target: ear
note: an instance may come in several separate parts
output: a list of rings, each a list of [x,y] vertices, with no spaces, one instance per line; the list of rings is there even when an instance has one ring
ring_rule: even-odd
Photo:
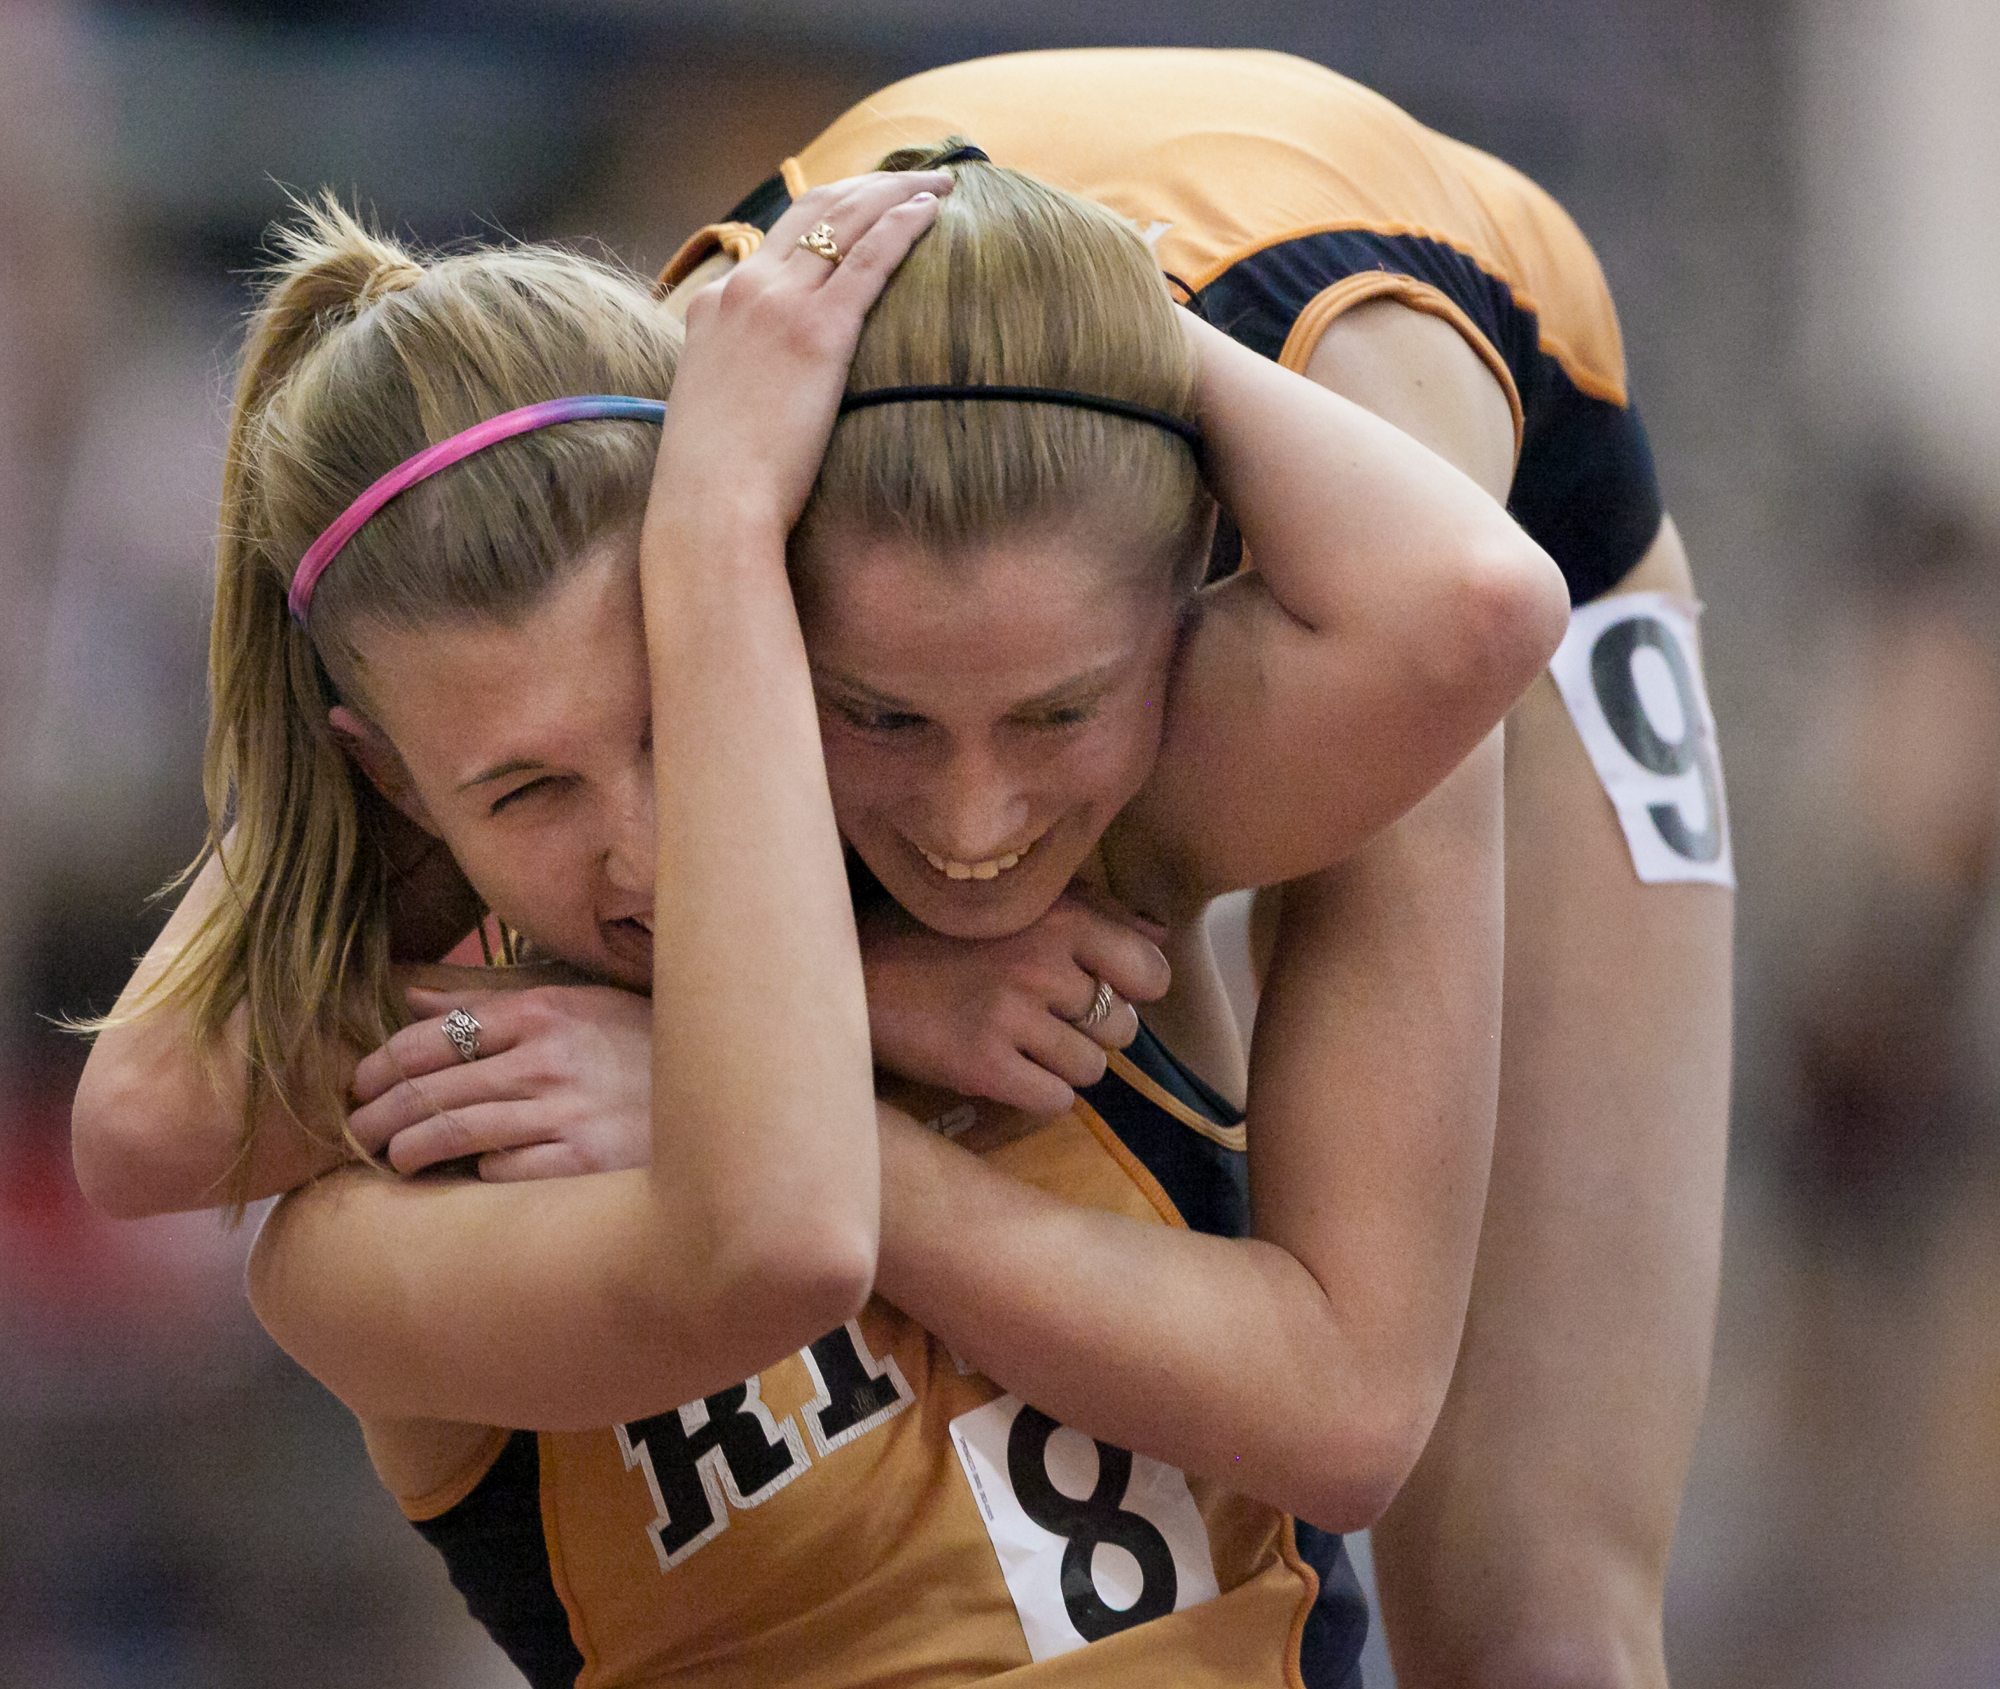
[[[418,792],[414,780],[390,739],[380,728],[343,705],[335,705],[329,713],[329,724],[342,749],[386,800],[409,819],[433,837],[441,835]]]

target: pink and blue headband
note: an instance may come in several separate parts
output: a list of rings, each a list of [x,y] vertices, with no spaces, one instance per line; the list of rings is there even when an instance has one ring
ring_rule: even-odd
[[[603,417],[661,423],[666,409],[662,401],[611,395],[589,395],[540,402],[489,418],[412,456],[370,485],[307,549],[292,577],[288,600],[291,615],[303,628],[317,581],[345,545],[372,516],[403,491],[488,446],[551,425]],[[888,403],[992,400],[1038,403],[1088,409],[1150,423],[1183,439],[1199,456],[1203,441],[1197,425],[1170,413],[1109,397],[1041,387],[972,384],[899,386],[849,394],[840,403],[841,414]]]
[[[289,613],[304,627],[314,589],[322,573],[359,529],[391,500],[410,487],[477,452],[509,438],[556,424],[604,418],[662,422],[666,408],[662,401],[612,395],[591,395],[544,401],[497,415],[451,436],[408,459],[370,485],[308,548],[293,575],[288,597]]]

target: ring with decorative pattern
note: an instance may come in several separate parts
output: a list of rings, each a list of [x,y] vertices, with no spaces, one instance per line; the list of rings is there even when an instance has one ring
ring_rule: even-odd
[[[481,1023],[463,1008],[455,1008],[444,1017],[441,1026],[443,1033],[454,1046],[462,1060],[469,1062],[479,1059],[481,1054],[480,1043]]]
[[[1072,1024],[1082,1031],[1089,1032],[1107,1018],[1117,997],[1109,984],[1100,979],[1096,983],[1092,1000],[1085,1012],[1074,1020]]]

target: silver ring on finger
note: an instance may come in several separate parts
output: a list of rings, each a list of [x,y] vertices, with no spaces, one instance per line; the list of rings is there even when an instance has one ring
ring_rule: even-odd
[[[464,1008],[455,1008],[444,1017],[441,1026],[442,1033],[453,1044],[462,1061],[471,1062],[480,1058],[482,1052],[480,1046],[481,1023]]]
[[[1079,1031],[1090,1032],[1107,1018],[1116,1000],[1116,994],[1107,982],[1097,979],[1091,1003],[1083,1014],[1075,1018],[1072,1023]]]
[[[797,245],[836,266],[842,261],[843,255],[836,241],[833,227],[827,221],[820,221],[799,237]]]

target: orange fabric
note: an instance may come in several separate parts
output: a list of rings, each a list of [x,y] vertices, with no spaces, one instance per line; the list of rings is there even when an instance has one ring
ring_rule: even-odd
[[[704,226],[689,237],[663,267],[655,282],[655,296],[662,296],[717,251],[725,252],[733,261],[740,262],[760,248],[764,233],[750,223],[724,222]]]
[[[1297,1641],[1318,1582],[1289,1549],[1289,1521],[1274,1510],[1196,1478],[1188,1485],[1207,1528],[1221,1596],[1067,1654],[1035,1664],[947,1429],[949,1421],[1001,1395],[990,1379],[960,1370],[948,1349],[878,1297],[857,1321],[868,1353],[878,1364],[893,1360],[914,1399],[864,1435],[824,1453],[802,1436],[807,1464],[752,1507],[724,1503],[725,1529],[665,1570],[648,1531],[657,1509],[643,1469],[628,1462],[614,1430],[539,1436],[545,1531],[556,1581],[586,1665],[578,1689],[625,1689],[670,1683],[709,1689],[852,1689],[879,1682],[1020,1684],[1022,1689],[1155,1682],[1209,1689],[1297,1685]],[[996,1166],[1068,1201],[1153,1224],[1181,1224],[1173,1205],[1145,1167],[1084,1104],[986,1157]],[[816,1382],[796,1355],[761,1374],[757,1395],[775,1422],[806,1430]]]
[[[503,1453],[512,1433],[502,1429],[481,1428],[483,1434],[473,1443],[470,1456],[464,1465],[442,1483],[415,1495],[397,1495],[396,1500],[405,1517],[413,1522],[429,1521],[447,1512],[466,1498]],[[454,1426],[445,1429],[457,1433],[465,1428]]]
[[[1585,393],[1623,405],[1626,396],[1623,352],[1616,317],[1597,262],[1577,228],[1551,197],[1506,164],[1427,129],[1385,99],[1321,66],[1262,50],[1085,49],[1000,56],[932,70],[880,91],[839,119],[781,170],[790,193],[868,169],[892,149],[964,133],[999,162],[1099,201],[1131,220],[1150,239],[1163,271],[1198,291],[1247,256],[1299,236],[1340,228],[1423,236],[1453,247],[1507,286],[1519,304],[1540,314],[1541,346]]]

